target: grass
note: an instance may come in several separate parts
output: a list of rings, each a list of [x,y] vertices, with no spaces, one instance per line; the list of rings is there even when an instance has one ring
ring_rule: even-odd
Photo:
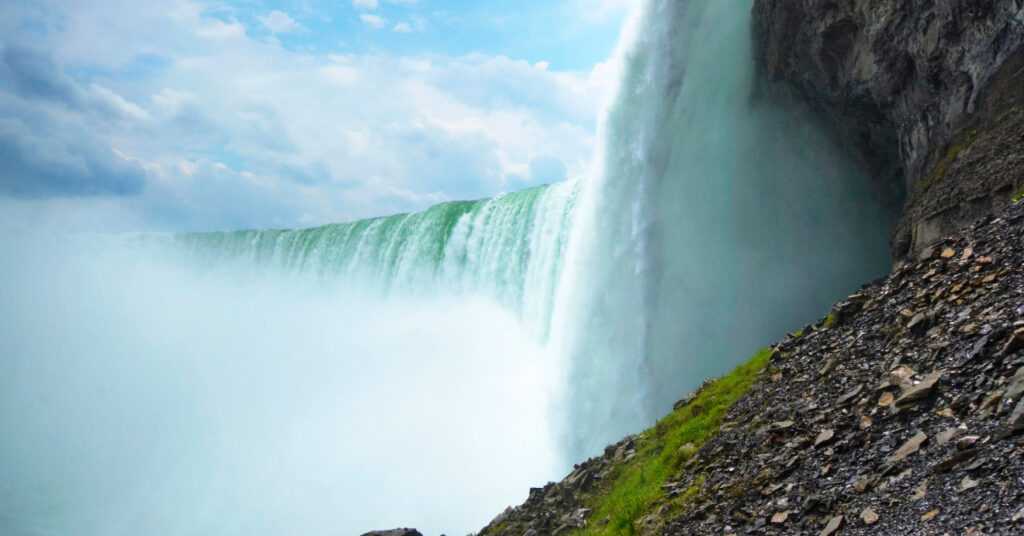
[[[704,478],[698,477],[685,492],[669,501],[660,487],[680,472],[683,465],[693,457],[698,449],[714,436],[732,405],[750,389],[760,372],[765,368],[773,354],[773,350],[767,348],[760,351],[747,363],[736,368],[728,375],[713,382],[700,392],[694,401],[670,414],[640,436],[636,448],[636,456],[628,462],[616,464],[612,473],[592,495],[584,500],[587,507],[592,509],[587,527],[575,533],[579,535],[635,535],[639,532],[641,518],[664,504],[672,511],[678,511],[700,494]],[[608,518],[609,522],[602,525],[600,521]]]
[[[1011,201],[1014,203],[1021,201],[1024,197],[1024,189],[1022,189],[1016,193],[1013,197]]]
[[[825,318],[823,322],[823,328],[828,329],[833,327],[836,323],[837,319],[837,315],[835,311],[831,311]]]

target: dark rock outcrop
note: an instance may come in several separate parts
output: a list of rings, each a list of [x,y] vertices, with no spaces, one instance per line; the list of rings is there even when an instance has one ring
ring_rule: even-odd
[[[802,99],[840,119],[838,126],[877,164],[895,157],[909,200],[893,238],[893,255],[900,260],[984,215],[1006,206],[1014,193],[1024,185],[1024,2],[1019,0],[755,0],[754,29],[759,64],[768,79],[789,84]]]
[[[383,531],[374,531],[363,534],[362,536],[423,536],[420,532],[415,529],[403,528],[401,529],[395,529]]]

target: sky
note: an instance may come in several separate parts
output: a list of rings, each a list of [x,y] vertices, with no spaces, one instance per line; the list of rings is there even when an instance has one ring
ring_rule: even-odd
[[[0,226],[58,225],[87,230],[220,230],[246,228],[295,228],[417,210],[448,200],[474,199],[586,175],[595,145],[596,124],[604,100],[617,81],[611,56],[633,0],[277,0],[194,1],[186,0],[5,0],[0,24]]]

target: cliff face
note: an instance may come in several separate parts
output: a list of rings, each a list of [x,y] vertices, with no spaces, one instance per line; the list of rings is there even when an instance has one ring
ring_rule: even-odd
[[[758,62],[768,79],[790,85],[801,98],[839,118],[839,128],[852,135],[873,160],[894,156],[908,193],[907,205],[893,237],[893,255],[899,260],[983,215],[1005,206],[1024,180],[1024,0],[754,0],[754,28]]]

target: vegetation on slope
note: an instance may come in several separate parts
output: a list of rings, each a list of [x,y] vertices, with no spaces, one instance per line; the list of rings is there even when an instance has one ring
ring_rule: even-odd
[[[698,478],[686,493],[669,498],[662,486],[675,475],[716,432],[733,404],[749,390],[772,356],[772,349],[762,349],[747,363],[738,367],[728,375],[705,385],[690,403],[674,411],[640,436],[632,459],[616,464],[610,476],[584,499],[584,503],[591,511],[588,526],[575,532],[580,535],[633,535],[638,533],[642,515],[659,509],[666,514],[677,511],[699,491],[701,483]]]

